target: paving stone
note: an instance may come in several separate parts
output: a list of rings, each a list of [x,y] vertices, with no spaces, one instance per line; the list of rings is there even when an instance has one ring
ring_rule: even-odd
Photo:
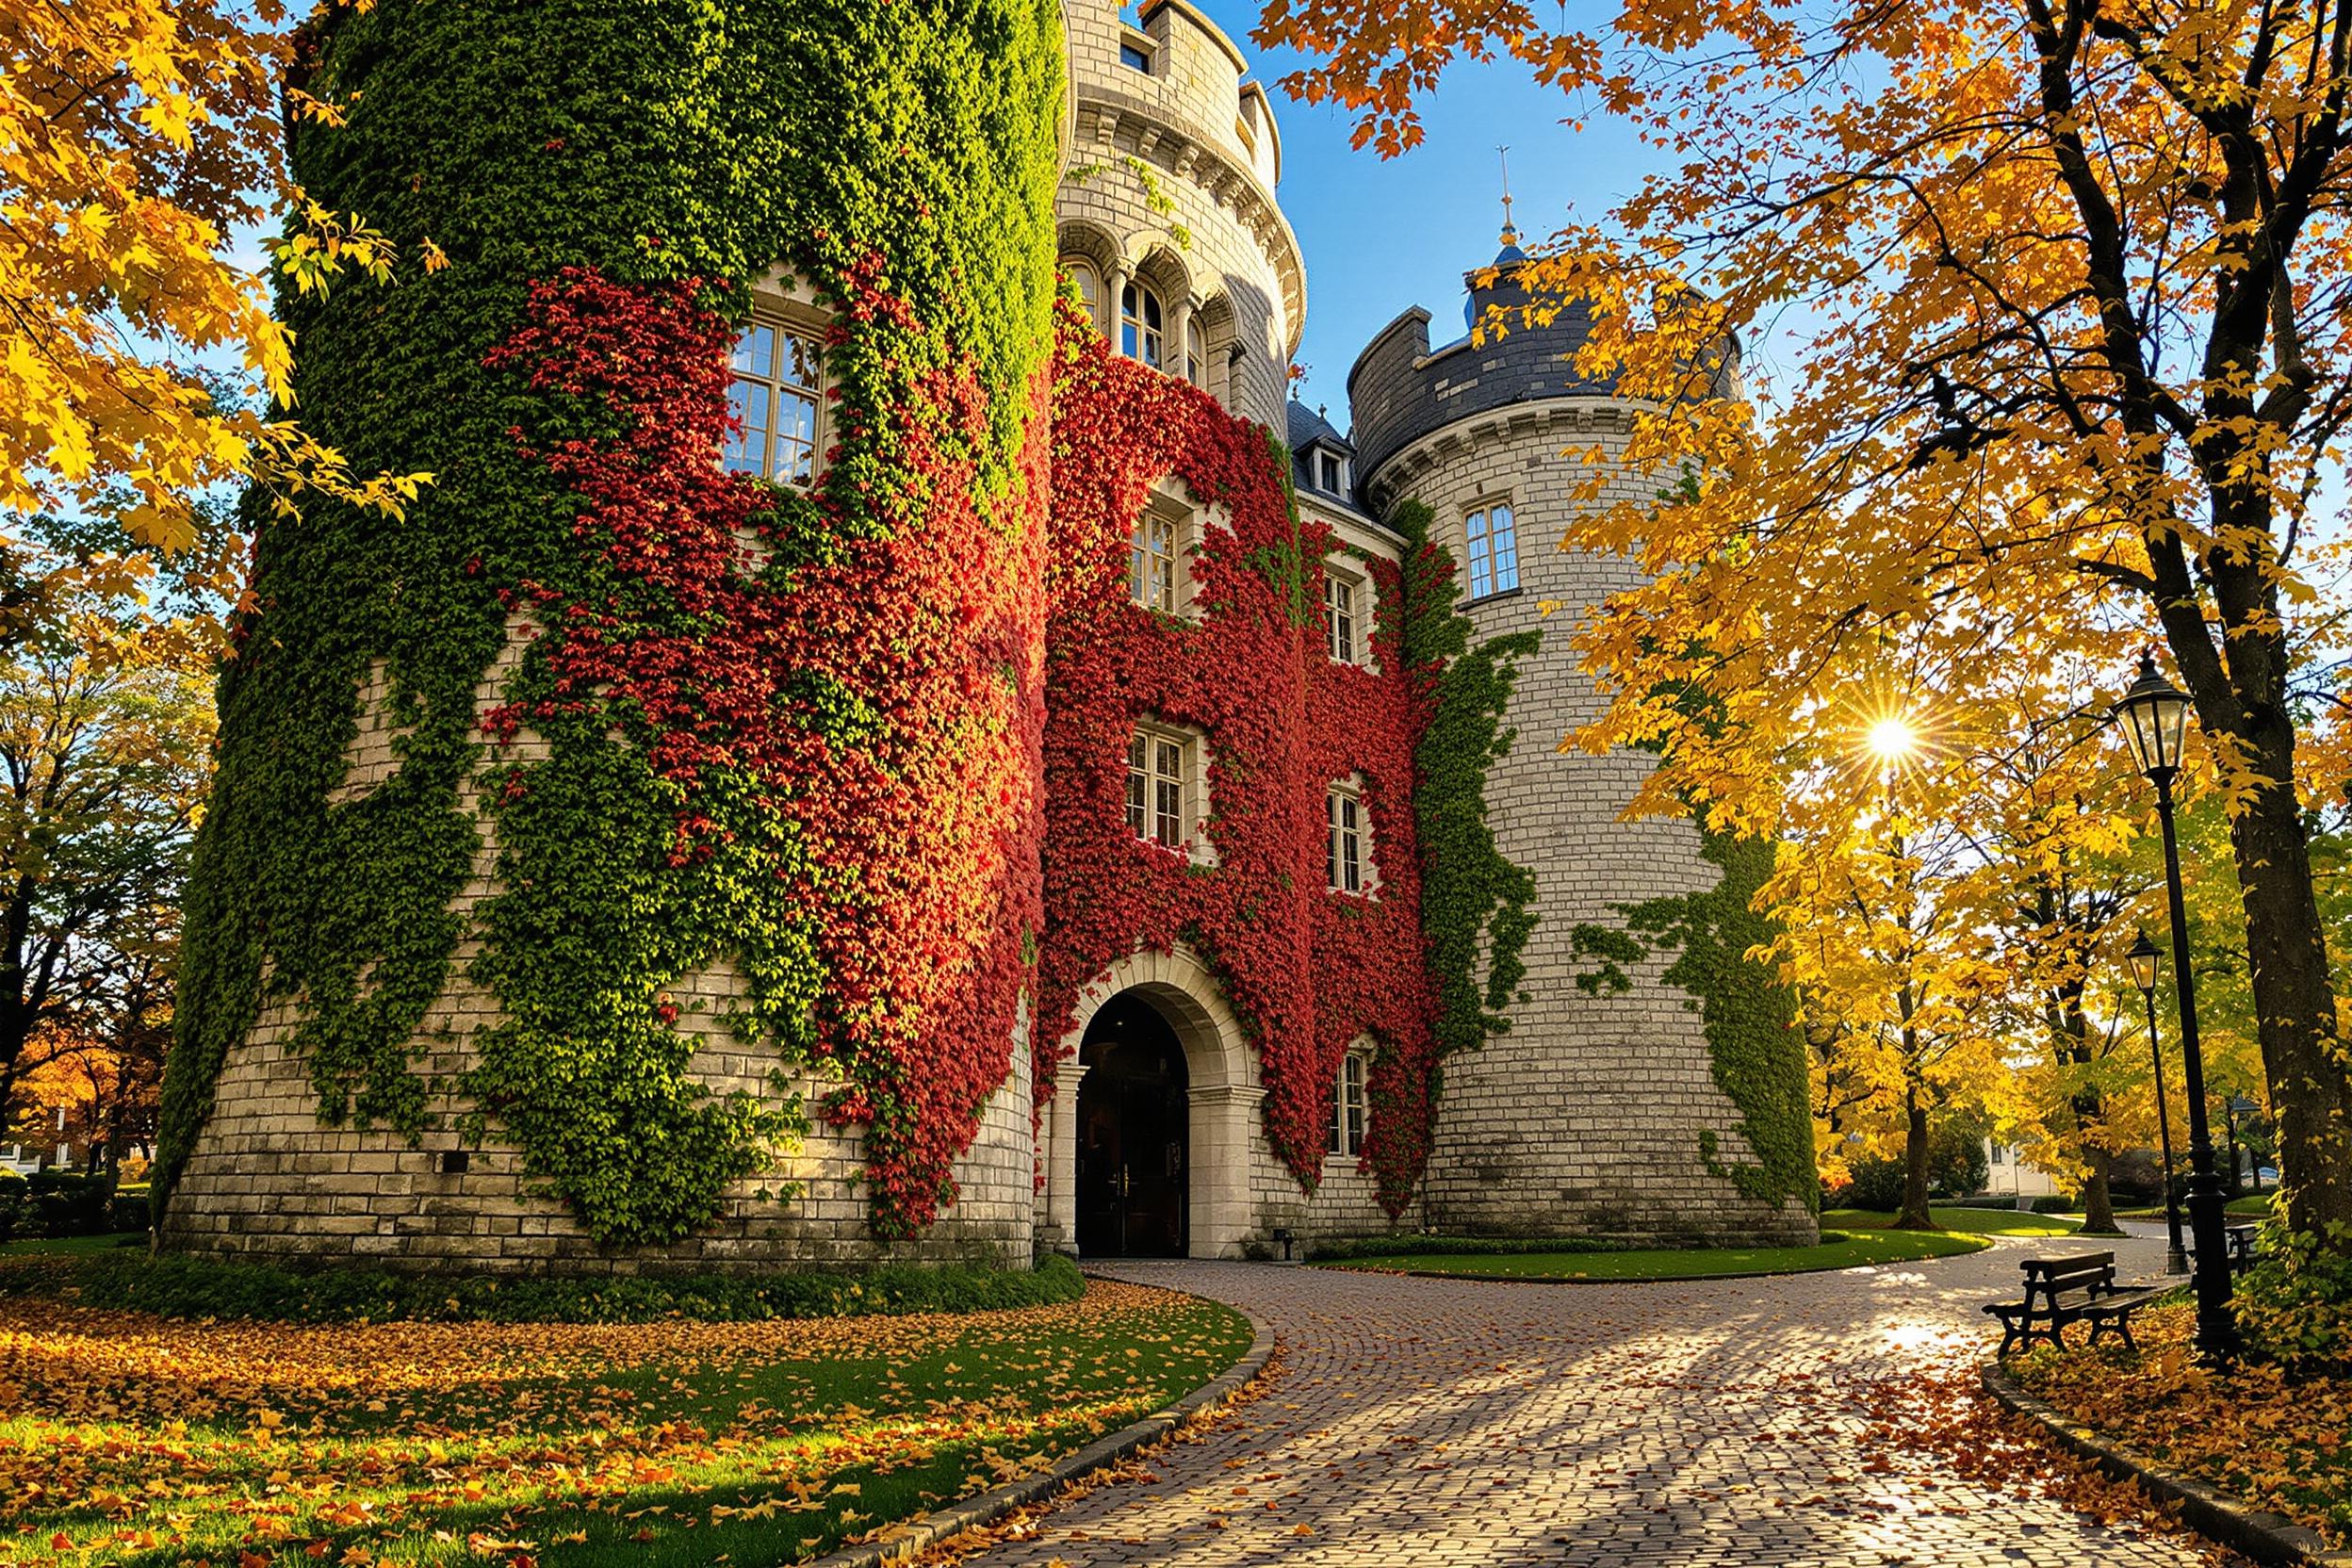
[[[1933,1460],[1904,1455],[1884,1473],[1868,1467],[1866,1392],[1891,1373],[1980,1360],[1992,1348],[1979,1307],[2017,1282],[2018,1257],[2050,1244],[2007,1242],[1971,1257],[1776,1279],[1629,1285],[1561,1285],[1429,1280],[1262,1265],[1195,1262],[1108,1266],[1119,1277],[1193,1292],[1241,1306],[1275,1330],[1285,1368],[1267,1396],[1153,1463],[1156,1482],[1099,1487],[1047,1516],[1037,1533],[970,1560],[987,1568],[1104,1564],[1293,1564],[1731,1568],[2167,1568],[2210,1560],[2192,1542],[2090,1521],[2055,1501],[1976,1485]],[[2139,1239],[2114,1243],[2126,1274],[2154,1274],[2162,1250]]]

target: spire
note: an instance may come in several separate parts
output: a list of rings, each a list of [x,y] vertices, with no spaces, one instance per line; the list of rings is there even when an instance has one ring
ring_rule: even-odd
[[[1508,155],[1508,144],[1497,147],[1498,156],[1501,162],[1503,222],[1500,242],[1506,248],[1517,246],[1520,237],[1512,216],[1513,198],[1511,193],[1509,183]]]

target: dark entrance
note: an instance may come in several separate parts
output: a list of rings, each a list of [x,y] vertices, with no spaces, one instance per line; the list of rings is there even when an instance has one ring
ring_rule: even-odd
[[[1095,1013],[1081,1045],[1080,1061],[1090,1069],[1079,1086],[1077,1170],[1077,1244],[1083,1256],[1184,1257],[1187,1248],[1188,1105],[1186,1070],[1182,1046],[1167,1021],[1143,998],[1130,991],[1110,1000]]]

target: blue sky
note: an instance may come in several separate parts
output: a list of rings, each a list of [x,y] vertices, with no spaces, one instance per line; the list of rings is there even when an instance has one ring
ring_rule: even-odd
[[[1560,90],[1537,86],[1518,62],[1457,67],[1423,106],[1427,139],[1413,151],[1394,161],[1348,149],[1349,120],[1342,110],[1292,101],[1273,84],[1298,63],[1297,57],[1261,49],[1249,40],[1260,0],[1194,0],[1232,37],[1273,98],[1282,139],[1284,172],[1279,197],[1306,253],[1309,307],[1298,358],[1309,372],[1299,393],[1309,404],[1327,403],[1334,423],[1347,426],[1345,377],[1362,345],[1407,306],[1421,304],[1432,314],[1432,335],[1441,340],[1460,334],[1463,271],[1493,259],[1500,222],[1497,145],[1508,144],[1518,225],[1530,237],[1547,236],[1570,217],[1596,220],[1656,160],[1623,125],[1599,121],[1577,133],[1560,122],[1573,106]]]

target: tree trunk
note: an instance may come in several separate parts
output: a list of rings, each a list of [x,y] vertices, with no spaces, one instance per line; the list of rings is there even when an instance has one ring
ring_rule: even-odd
[[[2090,1170],[2082,1193],[2084,1215],[2082,1230],[2085,1233],[2115,1235],[2123,1233],[2114,1216],[2110,1181],[2113,1159],[2111,1151],[2096,1145],[2086,1145],[2084,1154]]]
[[[2288,1222],[2295,1230],[2339,1252],[2352,1252],[2352,1088],[2336,1030],[2335,1004],[2312,884],[2305,825],[2291,788],[2264,788],[2233,824],[2233,845],[2246,914],[2258,1031],[2277,1128]],[[2255,770],[2273,778],[2292,778],[2293,734],[2282,721],[2262,727]]]
[[[1929,1117],[1915,1086],[1906,1092],[1907,1120],[1905,1149],[1905,1182],[1902,1207],[1893,1223],[1896,1228],[1917,1230],[1934,1229],[1929,1208]]]

